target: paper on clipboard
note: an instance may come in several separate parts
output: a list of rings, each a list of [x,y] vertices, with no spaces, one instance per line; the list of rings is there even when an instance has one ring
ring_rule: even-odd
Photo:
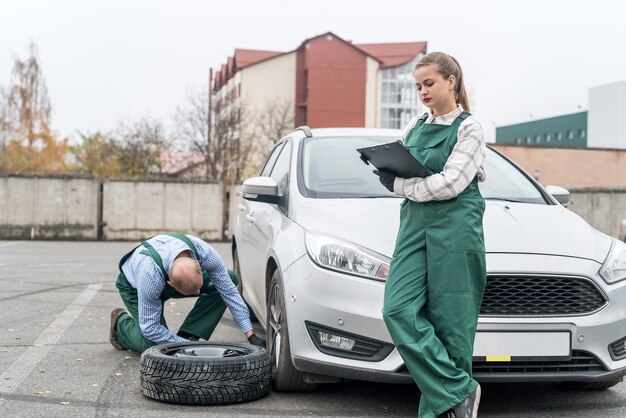
[[[391,173],[400,178],[426,177],[432,174],[430,170],[424,166],[410,154],[401,141],[396,141],[370,147],[360,148],[356,150],[360,153],[360,158],[367,164],[371,164],[379,170],[385,171]]]

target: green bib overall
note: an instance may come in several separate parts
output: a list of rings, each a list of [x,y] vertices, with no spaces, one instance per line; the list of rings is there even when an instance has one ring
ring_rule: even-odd
[[[485,255],[482,222],[485,204],[475,179],[455,198],[442,201],[416,202],[405,199],[401,206],[400,225],[394,253],[385,287],[384,306],[384,319],[391,336],[409,371],[420,389],[421,394],[418,417],[437,417],[465,399],[476,389],[477,383],[471,376],[473,346],[478,316],[486,282]],[[411,154],[434,173],[441,172],[456,142],[459,125],[470,113],[464,112],[449,126],[424,123],[426,116],[421,118],[407,136],[406,145]]]
[[[137,290],[129,283],[122,270],[122,265],[133,253],[137,247],[142,246],[146,249],[140,252],[152,258],[164,275],[165,287],[160,296],[162,310],[160,320],[161,325],[167,327],[163,307],[165,301],[171,298],[195,297],[197,295],[182,295],[167,283],[169,277],[163,266],[161,258],[154,248],[146,240],[124,256],[119,263],[120,272],[116,285],[130,315],[122,315],[117,322],[116,328],[118,343],[125,348],[139,353],[156,344],[143,336],[139,325],[138,298]],[[202,271],[203,277],[203,283],[196,303],[185,319],[179,331],[208,340],[221,318],[226,308],[225,304],[206,271]],[[185,242],[198,259],[197,249],[191,240],[184,234],[168,234]],[[233,271],[227,270],[232,281],[237,285],[237,277]]]

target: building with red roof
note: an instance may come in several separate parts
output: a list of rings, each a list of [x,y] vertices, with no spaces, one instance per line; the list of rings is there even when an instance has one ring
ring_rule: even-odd
[[[305,124],[313,128],[341,126],[399,128],[408,122],[411,117],[423,109],[417,98],[412,73],[416,61],[427,52],[427,42],[382,43],[378,44],[355,44],[329,32],[304,40],[295,50],[285,52],[261,50],[237,49],[215,74],[212,86],[216,100],[220,101],[222,108],[236,102],[245,107],[249,113],[263,113],[267,103],[290,102],[293,110],[293,127]]]
[[[254,149],[246,157],[243,176],[253,175],[262,163],[266,153],[279,138],[297,126],[306,125],[312,128],[331,127],[366,127],[401,128],[416,114],[425,111],[418,99],[412,74],[416,61],[426,53],[427,42],[358,44],[345,40],[330,31],[302,41],[294,50],[284,52],[264,50],[237,49],[215,73],[211,85],[215,114],[214,119],[230,120],[234,108],[241,115],[232,149]]]

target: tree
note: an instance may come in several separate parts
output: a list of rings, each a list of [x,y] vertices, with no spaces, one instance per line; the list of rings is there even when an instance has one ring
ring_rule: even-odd
[[[254,127],[250,133],[243,136],[246,141],[240,144],[240,149],[238,153],[239,158],[237,162],[240,168],[240,173],[239,180],[255,175],[258,171],[266,156],[278,140],[282,138],[294,129],[294,101],[284,97],[276,97],[267,101],[256,114],[254,118]]]
[[[255,112],[246,103],[245,98],[229,101],[213,97],[211,113],[211,129],[209,129],[209,105],[208,96],[205,88],[190,91],[183,104],[177,107],[174,119],[178,147],[202,153],[205,159],[207,178],[226,182],[231,184],[254,174],[259,168],[267,154],[276,141],[293,129],[294,119],[294,108],[293,101],[285,98],[275,98],[270,100]]]
[[[29,56],[26,60],[14,59],[11,82],[8,88],[0,91],[0,153],[0,170],[6,172],[26,172],[44,174],[63,172],[69,171],[70,168],[66,162],[68,148],[67,139],[58,139],[52,130],[50,124],[51,106],[46,85],[37,55],[37,48],[32,42],[29,48]]]
[[[283,97],[275,97],[267,102],[263,108],[262,112],[257,117],[257,122],[261,134],[273,144],[278,140],[294,129],[294,101]]]
[[[157,177],[161,175],[161,154],[169,149],[170,145],[163,127],[161,123],[149,117],[144,117],[132,123],[120,123],[113,132],[106,134],[99,132],[88,134],[80,134],[82,141],[80,145],[73,146],[71,150],[76,159],[79,171],[103,178],[146,178]]]
[[[205,178],[221,181],[228,180],[232,183],[233,170],[236,166],[238,143],[241,133],[240,128],[246,119],[246,113],[240,103],[227,103],[214,99],[211,111],[211,124],[209,128],[209,101],[206,87],[189,91],[183,104],[178,106],[174,117],[175,129],[178,147],[201,153],[205,156]]]
[[[79,133],[81,140],[81,144],[69,148],[75,157],[77,164],[77,171],[81,173],[88,174],[103,178],[115,178],[124,177],[121,165],[117,157],[121,152],[120,147],[113,138],[97,131],[96,133],[88,134]]]
[[[113,137],[118,146],[116,156],[122,172],[125,176],[136,177],[147,177],[156,176],[161,174],[161,153],[169,149],[170,145],[167,139],[163,125],[158,121],[149,117],[144,117],[139,120],[130,124],[121,123],[113,134]]]

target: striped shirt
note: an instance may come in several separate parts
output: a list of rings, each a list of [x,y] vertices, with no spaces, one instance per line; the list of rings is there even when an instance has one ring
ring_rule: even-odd
[[[459,126],[457,136],[457,142],[447,160],[442,171],[423,178],[418,177],[406,179],[396,177],[394,184],[394,193],[417,202],[424,202],[434,200],[446,200],[458,196],[471,182],[475,177],[481,182],[485,180],[486,176],[483,166],[486,149],[483,131],[480,124],[470,115]],[[456,109],[447,114],[439,116],[429,115],[424,123],[430,124],[451,125],[464,110],[459,104]],[[420,117],[419,115],[410,121],[404,129],[402,135],[403,142]]]
[[[140,245],[122,266],[122,271],[131,285],[137,289],[138,296],[139,324],[143,335],[149,340],[157,344],[169,342],[184,342],[189,341],[174,334],[166,327],[160,324],[160,319],[163,308],[160,296],[166,284],[162,271],[151,257],[140,252],[146,249]],[[236,322],[244,333],[252,329],[249,312],[230,277],[222,260],[214,249],[208,244],[202,240],[193,236],[187,235],[195,246],[199,257],[198,261],[203,271],[207,272],[212,282],[232,314]],[[164,270],[168,271],[171,264],[180,253],[191,249],[181,240],[168,235],[158,235],[147,240],[153,246],[162,259]]]

